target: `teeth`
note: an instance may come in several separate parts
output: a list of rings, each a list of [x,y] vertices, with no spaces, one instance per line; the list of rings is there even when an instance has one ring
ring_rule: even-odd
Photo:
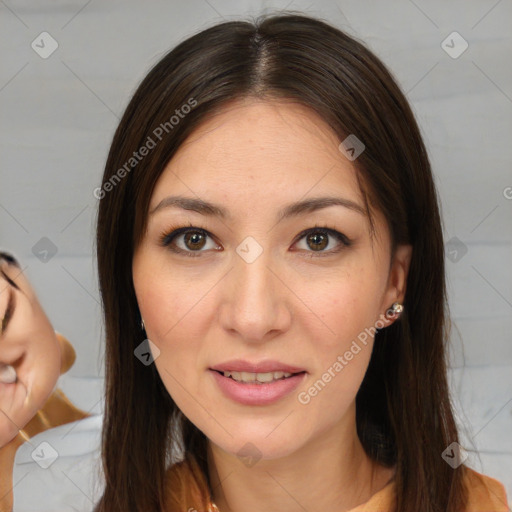
[[[239,382],[256,383],[267,383],[272,381],[289,377],[293,374],[289,373],[280,371],[276,372],[258,373],[227,371],[223,372],[225,377],[230,377]]]

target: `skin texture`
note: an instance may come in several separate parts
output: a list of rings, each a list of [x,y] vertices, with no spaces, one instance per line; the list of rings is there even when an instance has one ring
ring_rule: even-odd
[[[8,282],[4,275],[0,274],[0,318],[4,318],[10,292],[14,293],[16,303],[13,315],[7,328],[2,333],[0,339],[0,364],[9,364],[16,370],[17,382],[10,384],[0,383],[0,446],[4,446],[16,436],[19,429],[23,428],[43,405],[53,391],[61,370],[61,345],[58,337],[37,298],[32,287],[22,271],[4,260],[0,260],[1,270],[17,285],[18,289]]]
[[[400,246],[390,267],[390,235],[384,217],[374,211],[377,235],[372,248],[367,217],[345,207],[333,206],[278,222],[276,213],[288,203],[320,196],[338,196],[364,205],[352,164],[338,151],[339,139],[317,115],[295,103],[247,99],[233,103],[214,118],[205,122],[180,148],[157,182],[150,204],[150,211],[170,194],[207,200],[229,209],[232,219],[215,218],[176,208],[163,208],[149,216],[147,231],[133,258],[133,282],[148,337],[161,351],[155,363],[164,384],[181,411],[209,438],[209,471],[214,490],[214,501],[222,512],[295,510],[343,511],[365,502],[390,480],[395,470],[374,465],[364,452],[356,433],[355,398],[370,360],[373,338],[307,405],[299,403],[298,394],[309,389],[349,348],[360,332],[375,325],[395,301],[403,302],[412,247]],[[223,396],[208,368],[234,358],[257,361],[272,359],[303,368],[308,372],[298,390],[272,404],[261,406],[242,405]],[[174,240],[174,245],[189,253],[202,251],[197,258],[175,253],[160,244],[159,237],[173,228],[193,225],[213,235],[197,243],[180,234]],[[331,235],[326,245],[298,235],[305,229],[325,226],[345,234],[353,243],[348,247]],[[254,238],[264,251],[253,263],[246,263],[235,250],[248,235]],[[249,442],[260,459],[252,466],[245,465],[236,453]]]

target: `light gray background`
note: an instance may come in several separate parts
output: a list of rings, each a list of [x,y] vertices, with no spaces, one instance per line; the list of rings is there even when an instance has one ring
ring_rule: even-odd
[[[405,1],[282,1],[191,0],[186,2],[86,1],[0,1],[0,41],[2,49],[0,72],[0,246],[18,256],[55,328],[71,340],[77,352],[77,362],[59,384],[78,405],[94,413],[101,410],[103,351],[101,315],[93,250],[94,226],[98,203],[92,192],[98,186],[112,135],[131,94],[152,65],[181,40],[213,23],[276,9],[292,9],[319,16],[367,42],[394,73],[410,101],[420,123],[429,150],[440,195],[444,221],[450,306],[454,323],[450,377],[455,403],[467,445],[473,443],[481,456],[470,455],[470,466],[503,482],[512,503],[512,194],[511,150],[512,130],[511,1]],[[30,46],[44,30],[58,42],[58,49],[45,60]],[[33,247],[43,236],[51,240],[59,252],[45,263],[34,256]],[[447,54],[462,48],[460,39],[446,38],[456,30],[470,46],[457,59]]]

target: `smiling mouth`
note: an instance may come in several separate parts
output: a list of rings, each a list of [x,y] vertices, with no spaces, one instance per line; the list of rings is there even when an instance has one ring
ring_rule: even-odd
[[[295,373],[283,372],[283,371],[255,373],[249,372],[223,371],[213,370],[225,377],[230,378],[235,381],[246,384],[266,384],[281,380],[285,380],[291,377],[304,373],[304,371]]]

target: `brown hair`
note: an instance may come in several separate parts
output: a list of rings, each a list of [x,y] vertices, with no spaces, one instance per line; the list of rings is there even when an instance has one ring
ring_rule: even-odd
[[[164,483],[169,461],[177,446],[195,457],[207,478],[206,437],[178,410],[153,365],[145,367],[133,354],[143,339],[131,268],[134,251],[144,235],[150,198],[157,179],[184,140],[206,119],[226,107],[231,100],[249,97],[299,102],[318,114],[342,140],[352,133],[365,144],[365,150],[354,162],[369,215],[372,207],[381,210],[389,223],[393,247],[408,242],[413,248],[402,317],[390,326],[377,332],[369,367],[356,398],[357,431],[368,455],[385,466],[396,465],[397,511],[462,511],[467,496],[463,484],[463,465],[453,470],[440,455],[451,442],[459,441],[446,378],[446,345],[448,338],[448,308],[446,298],[443,235],[437,197],[429,160],[416,121],[405,97],[384,64],[361,43],[326,22],[294,13],[262,16],[256,21],[232,21],[215,25],[183,41],[156,64],[139,85],[116,130],[105,167],[97,223],[97,260],[106,331],[106,399],[102,453],[106,487],[96,511],[107,512],[134,510],[159,511],[164,505]],[[152,139],[156,144],[144,158],[135,160],[132,154]],[[177,125],[168,121],[186,104],[196,106],[183,110]],[[154,135],[166,127],[161,141]]]

